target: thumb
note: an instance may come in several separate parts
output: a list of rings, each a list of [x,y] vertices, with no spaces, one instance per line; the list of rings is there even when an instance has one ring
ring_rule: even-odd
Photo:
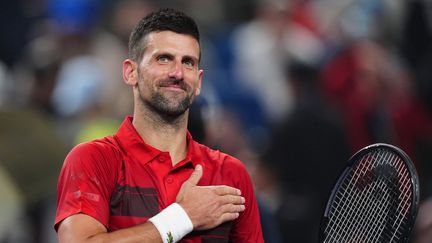
[[[200,164],[196,166],[193,172],[186,182],[187,182],[194,186],[197,185],[200,180],[202,176],[203,172],[202,166]]]

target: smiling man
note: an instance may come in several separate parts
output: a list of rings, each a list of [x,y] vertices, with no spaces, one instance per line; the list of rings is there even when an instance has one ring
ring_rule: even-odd
[[[213,150],[193,140],[187,129],[189,107],[200,91],[203,73],[199,67],[200,55],[199,33],[195,21],[183,13],[172,9],[162,9],[143,18],[131,34],[129,45],[129,58],[123,62],[123,76],[126,84],[132,87],[134,99],[134,117],[127,117],[115,135],[78,145],[66,157],[58,182],[58,206],[55,223],[60,242],[253,242],[263,242],[258,210],[250,178],[242,162],[222,152]]]

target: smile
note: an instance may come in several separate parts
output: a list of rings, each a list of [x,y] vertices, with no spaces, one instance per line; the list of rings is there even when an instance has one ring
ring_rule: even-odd
[[[180,85],[175,84],[171,85],[161,86],[162,89],[170,91],[178,92],[183,91],[181,92],[186,92],[186,90]]]

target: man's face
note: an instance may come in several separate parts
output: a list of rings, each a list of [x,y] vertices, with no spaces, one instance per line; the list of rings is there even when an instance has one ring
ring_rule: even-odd
[[[194,97],[198,95],[200,91],[203,71],[198,69],[199,55],[200,53],[199,44],[193,37],[169,31],[149,33],[144,42],[146,46],[141,61],[138,65],[138,82],[139,102],[162,115],[174,116],[178,116],[184,113],[189,107],[192,102]]]

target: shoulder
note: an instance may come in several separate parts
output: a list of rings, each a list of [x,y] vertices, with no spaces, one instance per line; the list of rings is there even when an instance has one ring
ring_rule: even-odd
[[[104,138],[90,141],[79,144],[72,148],[65,159],[64,166],[68,165],[72,165],[95,166],[97,165],[102,166],[113,165],[113,162],[121,160],[122,155],[119,147],[111,136],[109,136]]]
[[[115,141],[112,136],[108,136],[103,138],[81,143],[77,145],[73,148],[69,154],[75,154],[77,153],[81,155],[89,154],[94,153],[100,153],[107,156],[108,155],[115,155],[120,153],[120,149],[116,142]]]

